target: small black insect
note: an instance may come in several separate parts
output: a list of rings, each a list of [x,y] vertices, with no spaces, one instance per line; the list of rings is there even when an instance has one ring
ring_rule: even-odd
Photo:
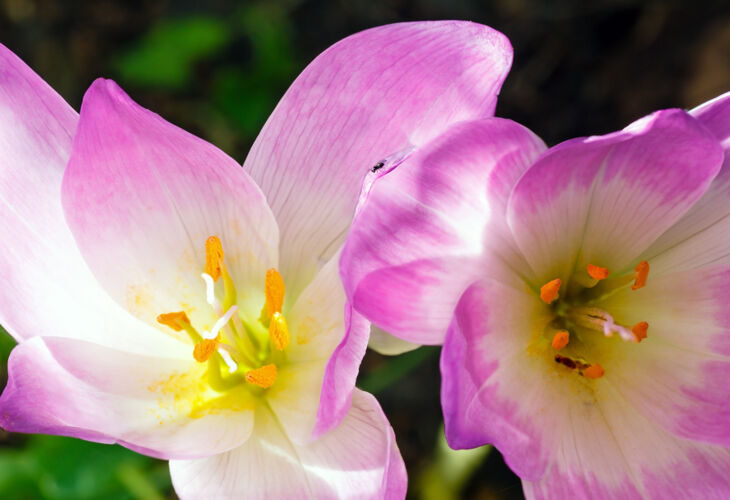
[[[382,161],[380,161],[371,168],[371,172],[376,172],[383,167],[385,163]]]

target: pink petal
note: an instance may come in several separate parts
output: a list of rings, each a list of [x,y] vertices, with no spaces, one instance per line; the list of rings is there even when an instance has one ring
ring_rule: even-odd
[[[146,352],[155,347],[175,351],[174,341],[140,324],[109,298],[88,269],[66,224],[61,204],[61,185],[63,173],[69,154],[78,116],[55,92],[10,51],[0,45],[0,148],[4,152],[0,158],[0,233],[4,235],[6,244],[0,263],[0,301],[3,305],[0,315],[0,322],[18,341],[38,335],[64,336],[89,340],[138,352]]]
[[[664,233],[643,255],[644,260],[651,260],[652,274],[658,274],[702,267],[706,265],[716,266],[729,264],[730,247],[727,236],[730,231],[730,150],[730,93],[726,93],[692,110],[691,114],[712,131],[725,147],[725,159],[721,170],[701,199],[675,224]]]
[[[280,367],[277,382],[267,393],[267,400],[289,437],[299,444],[305,444],[336,426],[349,411],[351,398],[359,368],[367,346],[370,323],[351,310],[346,300],[338,272],[337,258],[331,259],[301,294],[296,303],[287,314],[292,340],[287,352],[287,364]]]
[[[555,400],[559,400],[573,387],[561,380],[551,357],[531,354],[529,347],[534,338],[539,338],[550,319],[548,311],[536,296],[515,283],[516,288],[491,280],[475,284],[468,288],[459,301],[442,350],[441,363],[442,382],[441,395],[447,441],[454,448],[471,448],[485,444],[493,444],[501,451],[510,467],[523,478],[538,479],[545,473],[563,429],[561,420],[564,410]]]
[[[696,118],[712,131],[721,142],[726,150],[730,149],[730,92],[725,93],[701,105],[690,111],[690,114]]]
[[[612,313],[616,321],[629,326],[645,320],[649,325],[648,337],[638,345],[631,344],[615,347],[621,351],[611,357],[611,365],[603,366],[621,388],[625,398],[636,408],[665,429],[682,437],[730,446],[730,387],[727,383],[730,372],[730,316],[726,307],[730,299],[730,267],[724,266],[649,277],[646,287],[636,291],[627,290],[615,293],[599,305]]]
[[[485,244],[515,267],[525,270],[525,265],[514,250],[509,230],[504,223],[504,209],[509,192],[518,178],[544,149],[543,143],[528,130],[511,121],[493,118],[456,125],[443,135],[414,153],[391,171],[373,181],[369,192],[364,193],[340,263],[345,288],[356,310],[387,331],[408,341],[429,344],[441,343],[458,297],[469,284],[496,266],[486,261]]]
[[[319,262],[328,260],[341,246],[350,223],[362,180],[369,169],[388,154],[427,142],[455,122],[492,115],[497,94],[511,63],[512,51],[507,38],[491,28],[468,22],[439,21],[395,24],[371,29],[346,38],[321,54],[298,78],[282,99],[259,136],[246,160],[245,167],[263,189],[280,224],[282,237],[281,262],[284,277],[293,290],[301,290],[316,272]]]
[[[407,484],[405,467],[398,451],[392,430],[374,397],[361,391],[355,391],[352,410],[339,426],[318,440],[306,446],[299,446],[288,441],[272,414],[262,409],[257,413],[254,434],[244,445],[230,452],[200,460],[182,461],[174,460],[170,462],[170,469],[175,490],[181,499],[198,498],[306,498],[330,499],[341,498],[404,498]]]
[[[204,407],[198,406],[205,375],[205,367],[194,362],[162,357],[144,356],[111,349],[83,341],[61,338],[45,337],[28,340],[13,350],[9,362],[9,382],[0,399],[0,424],[6,431],[66,435],[103,443],[118,443],[139,452],[160,458],[195,458],[223,452],[238,446],[247,439],[253,428],[254,401],[245,389],[229,397],[228,403],[212,402]]]
[[[181,130],[134,103],[115,83],[97,79],[85,95],[78,130],[63,185],[63,203],[69,225],[87,262],[110,295],[137,316],[154,325],[157,314],[185,309],[197,328],[209,328],[215,319],[205,301],[205,287],[200,275],[204,271],[206,238],[215,234],[222,240],[226,265],[239,291],[239,303],[244,313],[256,317],[260,311],[262,296],[251,294],[251,290],[262,290],[266,269],[276,266],[277,226],[261,192],[235,161],[213,146]]]
[[[537,275],[539,285],[555,278],[567,279],[574,268],[584,268],[589,263],[609,268],[611,272],[622,272],[635,264],[634,260],[660,235],[679,219],[704,193],[719,170],[722,160],[722,150],[714,137],[692,117],[679,110],[658,111],[629,126],[623,131],[605,136],[572,140],[552,148],[527,172],[516,186],[509,204],[508,219],[519,247]]]
[[[596,404],[571,405],[568,417],[571,426],[555,452],[556,460],[549,472],[537,483],[523,482],[526,499],[576,498],[627,499],[711,498],[715,499],[727,498],[730,493],[730,482],[727,472],[730,462],[730,450],[679,439],[668,434],[638,413],[622,399],[618,391],[605,386],[596,397]]]

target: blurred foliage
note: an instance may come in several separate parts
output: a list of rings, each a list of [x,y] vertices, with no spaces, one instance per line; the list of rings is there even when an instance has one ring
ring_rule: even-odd
[[[443,427],[438,432],[437,444],[433,454],[432,462],[423,468],[413,482],[412,489],[424,500],[457,500],[462,497],[466,484],[478,467],[483,464],[485,458],[493,448],[488,446],[467,450],[454,450],[449,447],[446,440]]]
[[[175,89],[184,88],[190,81],[195,63],[221,50],[230,40],[231,34],[227,24],[215,18],[196,16],[167,21],[155,26],[132,48],[121,54],[113,65],[123,80],[134,85],[166,89]]]

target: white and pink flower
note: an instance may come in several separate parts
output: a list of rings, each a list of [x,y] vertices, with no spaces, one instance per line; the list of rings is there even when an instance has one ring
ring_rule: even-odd
[[[533,133],[513,121],[495,118],[460,123],[404,158],[366,186],[340,265],[349,302],[375,324],[411,342],[443,345],[441,394],[448,442],[456,449],[493,443],[511,467],[522,479],[527,498],[727,498],[730,493],[730,256],[730,93],[689,112],[675,109],[656,112],[613,134],[571,140],[548,149]]]
[[[374,397],[353,388],[370,325],[348,307],[336,266],[365,172],[388,151],[406,151],[430,140],[456,121],[490,116],[511,60],[511,47],[502,35],[486,27],[460,21],[388,25],[349,37],[324,52],[302,73],[277,106],[242,167],[221,151],[135,104],[113,81],[97,80],[86,93],[79,117],[59,96],[7,49],[0,46],[0,229],[5,247],[0,258],[0,322],[20,343],[9,359],[9,382],[0,399],[0,426],[9,431],[60,434],[120,445],[170,461],[173,483],[179,495],[186,498],[253,497],[403,497],[406,485],[405,470],[390,427]]]

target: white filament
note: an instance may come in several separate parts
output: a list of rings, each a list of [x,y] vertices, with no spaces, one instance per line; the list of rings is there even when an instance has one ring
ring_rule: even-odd
[[[227,312],[217,320],[210,332],[203,332],[203,337],[207,339],[212,339],[216,338],[219,332],[230,320],[234,313],[236,313],[238,309],[238,306],[234,305],[229,308]]]
[[[202,273],[201,276],[205,282],[206,286],[206,300],[216,311],[220,309],[220,305],[219,301],[215,298],[215,283],[213,279],[210,275],[206,273]]]
[[[228,367],[231,374],[237,371],[238,366],[227,351],[223,349],[218,349],[218,352]]]

